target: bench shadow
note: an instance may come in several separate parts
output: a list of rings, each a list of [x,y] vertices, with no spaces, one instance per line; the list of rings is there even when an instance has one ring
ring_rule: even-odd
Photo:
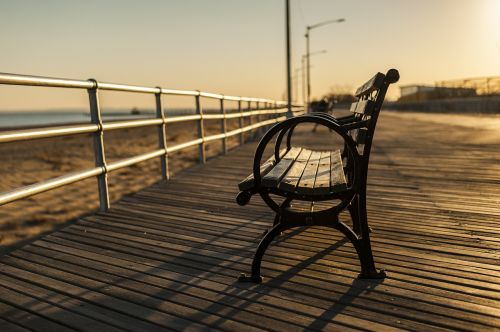
[[[368,293],[379,285],[383,283],[384,279],[353,279],[353,280],[348,290],[332,303],[331,307],[324,309],[323,313],[307,326],[305,330],[322,330],[339,314],[343,312],[346,307],[350,306],[355,299],[361,295]],[[285,283],[290,281],[297,274],[311,265],[324,258],[345,244],[351,242],[346,238],[342,238],[319,252],[275,276],[268,282],[264,284],[265,287],[274,288],[278,288]],[[306,227],[300,227],[294,229],[279,237],[275,240],[271,246],[287,240],[305,231]],[[250,299],[255,300],[267,294],[261,293],[256,293]],[[237,285],[235,287],[242,287]]]
[[[351,304],[354,299],[363,294],[369,293],[371,290],[376,288],[379,284],[383,283],[383,279],[375,279],[371,280],[365,279],[354,279],[350,286],[350,288],[337,300],[319,316],[305,329],[308,330],[323,330],[328,324],[331,321],[347,307]]]
[[[219,247],[218,241],[226,241],[247,228],[249,223],[231,225],[221,232],[204,238],[204,242],[192,243],[191,247],[174,257],[165,255],[164,262],[162,250],[154,248],[152,258],[158,261],[157,265],[148,264],[148,268],[142,271],[134,270],[120,275],[118,268],[113,272],[108,271],[103,274],[97,274],[98,268],[89,267],[87,273],[71,271],[71,265],[57,267],[53,264],[54,268],[106,283],[102,286],[86,286],[86,291],[102,293],[102,298],[94,300],[101,306],[112,309],[113,303],[110,299],[117,296],[106,291],[109,286],[124,288],[134,293],[141,293],[154,301],[148,303],[139,303],[138,299],[131,300],[142,307],[142,316],[135,319],[150,321],[159,312],[171,314],[171,309],[160,306],[161,302],[172,302],[173,308],[184,304],[175,299],[174,293],[180,293],[193,301],[197,300],[200,295],[195,289],[204,290],[206,281],[225,284],[212,299],[207,298],[204,304],[198,303],[195,310],[191,309],[181,315],[174,313],[167,323],[172,326],[181,326],[188,321],[206,324],[214,328],[225,328],[228,320],[236,322],[240,320],[239,314],[242,310],[254,313],[261,306],[273,309],[266,315],[266,320],[273,319],[287,323],[287,316],[275,316],[276,312],[291,313],[286,307],[286,301],[299,301],[290,297],[282,300],[278,307],[274,304],[266,304],[266,296],[273,296],[272,291],[279,290],[286,282],[293,282],[293,277],[325,258],[343,245],[350,242],[344,238],[332,243],[311,256],[282,271],[278,271],[264,283],[260,285],[238,283],[237,272],[244,265],[249,269],[248,260],[253,258],[259,235],[238,247]],[[331,320],[349,306],[356,297],[378,285],[368,281],[354,280],[347,291],[336,300],[317,317],[312,317],[309,325],[304,328],[320,330],[328,325]],[[115,252],[121,258],[141,265],[144,253],[135,252],[135,249],[122,250],[103,243],[98,247]],[[139,282],[154,286],[151,282],[142,279],[146,275],[164,279],[164,288],[149,292],[138,289],[130,283]],[[304,232],[308,227],[293,228],[277,238],[272,245],[274,247]],[[199,266],[193,265],[200,249],[214,252],[205,263],[209,268],[205,269]],[[250,223],[270,218],[268,213],[249,219]],[[69,262],[66,258],[54,258],[54,264],[60,259],[69,264],[79,264],[78,259]],[[173,278],[169,271],[183,275],[182,279]],[[276,254],[271,251],[265,260],[271,261]],[[52,302],[49,296],[34,302]],[[85,294],[78,294],[77,298],[85,302]],[[234,272],[233,282],[226,279]],[[156,240],[165,239],[162,235],[157,235]],[[286,286],[285,293],[291,292]],[[306,296],[315,296],[302,292]],[[218,277],[212,279],[210,275]],[[255,325],[247,321],[246,324]],[[256,327],[263,327],[260,323]],[[223,308],[223,313],[218,314]],[[222,210],[217,214],[223,214]]]

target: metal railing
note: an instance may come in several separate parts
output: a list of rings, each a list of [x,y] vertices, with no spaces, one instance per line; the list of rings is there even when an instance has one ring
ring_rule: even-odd
[[[93,177],[97,177],[100,205],[101,212],[107,210],[110,206],[107,176],[110,172],[155,158],[160,158],[162,178],[166,180],[169,176],[169,156],[173,153],[194,146],[199,146],[199,163],[206,163],[205,144],[221,140],[223,154],[228,151],[227,138],[239,135],[239,144],[244,144],[244,133],[260,129],[285,119],[287,110],[287,102],[267,99],[240,97],[190,90],[178,90],[137,86],[99,82],[93,79],[85,80],[64,79],[0,73],[0,84],[81,89],[88,90],[91,123],[30,129],[4,131],[0,132],[0,143],[92,133],[95,159],[95,168],[75,172],[5,192],[0,193],[0,206],[17,200]],[[107,90],[151,94],[155,97],[156,118],[119,121],[103,123],[99,101],[100,90]],[[159,146],[157,150],[132,157],[108,163],[106,159],[104,147],[104,132],[118,129],[140,127],[157,125]],[[166,125],[185,121],[197,121],[198,138],[190,141],[172,146],[167,146]],[[196,114],[167,117],[163,108],[162,95],[172,95],[194,97]],[[220,114],[204,114],[201,103],[201,97],[220,100]],[[220,134],[205,136],[204,124],[206,120],[221,120]],[[237,101],[237,112],[227,114],[224,101]],[[227,131],[226,119],[239,119],[239,128]],[[294,109],[300,113],[302,109],[302,105],[294,105]],[[250,118],[249,125],[244,126],[243,118]],[[257,117],[258,121],[254,123],[252,117]]]
[[[435,83],[436,88],[437,87],[454,88],[473,89],[477,95],[484,96],[500,95],[500,76],[492,76],[488,77],[479,77],[463,79],[440,81]]]

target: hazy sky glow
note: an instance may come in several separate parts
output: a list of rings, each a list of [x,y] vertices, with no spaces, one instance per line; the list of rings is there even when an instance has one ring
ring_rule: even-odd
[[[255,96],[281,99],[285,90],[284,0],[146,0],[142,1],[108,0],[71,1],[67,0],[5,0],[0,3],[0,46],[0,72],[85,79],[91,77],[105,81],[183,89],[196,89],[233,95]],[[427,83],[448,79],[500,75],[500,0],[292,0],[293,68],[300,66],[300,57],[305,51],[304,31],[306,25],[343,17],[347,22],[322,27],[311,32],[311,51],[326,49],[328,53],[313,57],[312,84],[314,96],[320,96],[334,87],[356,87],[376,72],[393,67],[399,69],[401,74],[400,84]],[[85,105],[86,96],[80,93],[68,92],[48,93],[46,89],[25,88],[0,86],[0,109],[81,107]],[[107,99],[115,107],[134,106],[133,98],[118,94]],[[399,89],[392,89],[391,97],[397,97]]]

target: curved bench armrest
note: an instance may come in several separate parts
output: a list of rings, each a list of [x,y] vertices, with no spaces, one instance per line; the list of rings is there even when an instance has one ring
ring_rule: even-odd
[[[262,177],[260,171],[260,166],[264,152],[268,144],[275,135],[280,132],[286,132],[301,123],[314,123],[319,124],[328,128],[335,132],[342,137],[349,154],[353,162],[353,167],[356,171],[360,156],[356,148],[356,144],[352,138],[344,128],[339,124],[325,116],[319,116],[310,114],[308,115],[303,115],[291,118],[275,125],[266,133],[260,141],[255,153],[253,168],[254,184],[254,188],[259,188],[261,183]],[[351,186],[355,187],[357,176],[355,175]]]
[[[354,121],[355,120],[355,116],[354,114],[350,114],[345,116],[340,117],[336,117],[331,114],[327,113],[318,112],[316,113],[312,113],[309,115],[319,116],[327,118],[332,120],[340,124],[350,123]]]

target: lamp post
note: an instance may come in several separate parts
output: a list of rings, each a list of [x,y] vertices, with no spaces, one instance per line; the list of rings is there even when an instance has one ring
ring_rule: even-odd
[[[310,76],[310,55],[311,57],[310,48],[310,42],[309,38],[310,34],[310,31],[316,28],[330,24],[343,22],[346,20],[343,18],[339,18],[341,19],[337,19],[325,21],[312,25],[307,26],[306,28],[306,32],[305,36],[306,40],[306,49],[307,71],[307,109],[309,112],[310,106],[310,97],[311,93]]]
[[[287,62],[286,66],[287,78],[287,118],[293,117],[292,106],[292,90],[291,83],[292,85],[291,78],[291,52],[290,29],[290,9],[289,0],[285,0],[285,12],[286,18],[285,16],[286,32],[286,54]]]

